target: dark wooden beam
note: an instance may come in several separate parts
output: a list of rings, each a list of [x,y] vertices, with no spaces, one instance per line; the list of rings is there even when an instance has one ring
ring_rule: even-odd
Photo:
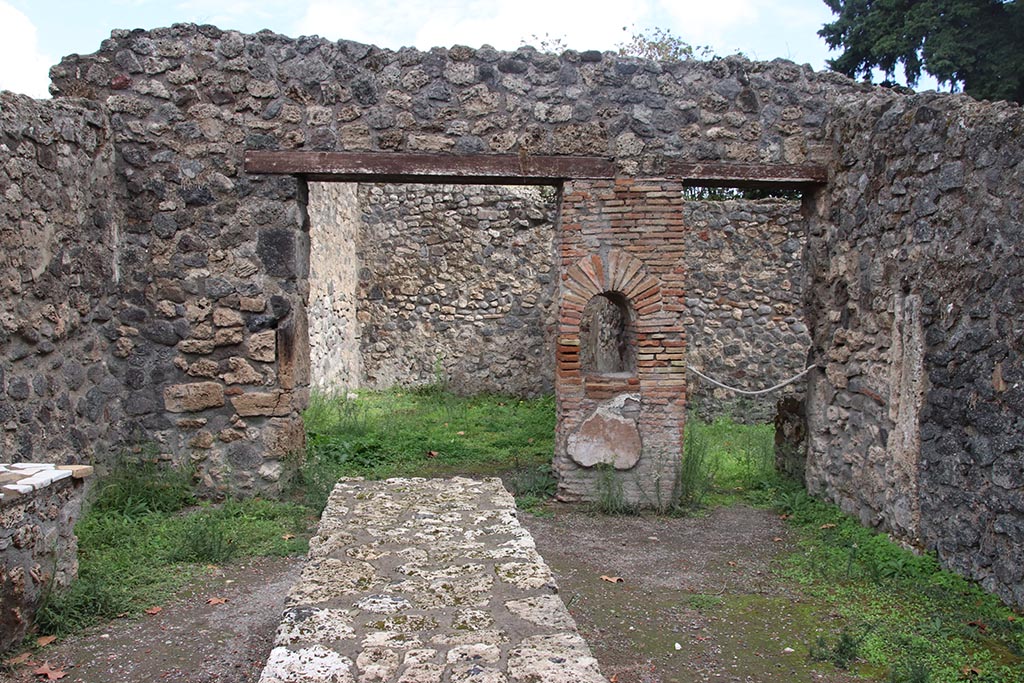
[[[251,151],[245,151],[244,166],[247,173],[301,175],[313,180],[331,180],[357,182],[394,182],[488,184],[549,184],[571,179],[611,178],[615,176],[615,166],[610,160],[597,157],[508,155],[457,155],[414,153],[366,153],[287,151]]]
[[[817,164],[768,164],[729,162],[715,162],[689,163],[673,162],[666,166],[666,175],[671,178],[680,178],[683,185],[690,186],[753,188],[803,189],[825,184],[828,178],[826,168]]]

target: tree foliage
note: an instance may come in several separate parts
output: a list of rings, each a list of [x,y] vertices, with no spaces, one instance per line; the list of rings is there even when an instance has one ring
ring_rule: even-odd
[[[1002,99],[1024,102],[1024,7],[1018,0],[823,0],[838,18],[818,31],[830,48],[844,50],[843,54],[828,63],[832,69],[852,77],[861,76],[870,81],[873,69],[881,69],[889,80],[895,76],[897,65],[901,65],[908,85],[916,85],[923,71],[935,77],[939,83],[981,99]]]

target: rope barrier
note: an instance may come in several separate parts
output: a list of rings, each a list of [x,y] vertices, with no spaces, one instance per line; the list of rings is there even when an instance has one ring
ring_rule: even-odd
[[[766,394],[781,388],[797,380],[818,366],[814,364],[812,364],[793,377],[769,388],[751,391],[729,386],[705,375],[696,369],[687,365],[687,369],[699,377],[717,386],[740,394],[752,396]]]

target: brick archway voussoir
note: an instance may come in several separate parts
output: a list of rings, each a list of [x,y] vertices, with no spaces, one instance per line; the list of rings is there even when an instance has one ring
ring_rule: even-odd
[[[643,263],[635,257],[621,250],[612,249],[601,255],[595,254],[581,259],[567,269],[564,281],[565,287],[562,296],[563,304],[581,308],[594,297],[606,292],[620,292],[639,315],[642,309],[649,311],[654,307],[661,307],[661,286],[659,280],[647,273]]]

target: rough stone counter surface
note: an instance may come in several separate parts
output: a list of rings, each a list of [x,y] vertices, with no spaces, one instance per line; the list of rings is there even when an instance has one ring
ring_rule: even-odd
[[[463,682],[495,683],[534,682],[606,682],[557,592],[552,573],[536,550],[532,537],[517,521],[513,498],[496,478],[480,481],[456,477],[448,480],[392,479],[381,482],[342,480],[332,492],[316,536],[311,540],[309,562],[291,593],[261,683],[388,681],[404,683]]]

